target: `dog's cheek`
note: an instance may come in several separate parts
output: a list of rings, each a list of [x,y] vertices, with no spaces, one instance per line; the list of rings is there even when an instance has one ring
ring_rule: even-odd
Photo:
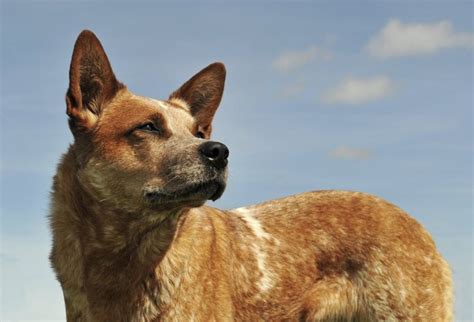
[[[80,178],[81,182],[88,192],[98,200],[105,204],[135,212],[140,206],[142,197],[141,192],[141,185],[145,177],[142,173],[135,171],[123,171],[118,167],[109,163],[106,161],[93,158],[88,163],[86,167],[81,171]]]
[[[109,140],[101,145],[98,150],[97,158],[105,161],[121,171],[125,172],[138,171],[143,170],[144,167],[149,167],[152,163],[150,160],[153,154],[152,147],[148,142],[136,141],[128,141],[125,139],[116,141]]]
[[[129,203],[134,203],[138,205],[143,205],[144,201],[143,199],[144,191],[151,188],[160,188],[164,187],[166,182],[169,178],[161,171],[167,167],[163,166],[174,153],[164,153],[168,143],[145,133],[145,136],[125,138],[118,142],[102,147],[100,156],[110,167],[102,168],[102,172],[106,173],[107,181],[105,190],[112,190],[108,187],[113,187],[112,192]],[[102,183],[105,180],[98,180]]]

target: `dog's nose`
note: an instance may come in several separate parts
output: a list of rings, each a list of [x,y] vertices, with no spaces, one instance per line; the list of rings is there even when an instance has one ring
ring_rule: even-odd
[[[209,141],[202,144],[199,149],[202,155],[214,166],[219,169],[223,168],[227,165],[228,161],[227,159],[229,155],[229,151],[227,147],[223,144],[218,142]]]

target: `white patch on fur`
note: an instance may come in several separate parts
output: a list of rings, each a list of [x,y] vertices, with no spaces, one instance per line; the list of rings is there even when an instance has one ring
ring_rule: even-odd
[[[169,107],[165,102],[157,100],[153,100],[157,102],[159,106],[165,110],[167,110]]]
[[[239,208],[235,210],[239,213],[249,226],[257,237],[257,238],[272,239],[272,236],[265,232],[262,227],[261,224],[252,214],[247,208],[243,207],[244,208]]]
[[[151,102],[158,108],[160,108],[164,110],[165,111],[169,109],[170,107],[166,102],[156,99],[155,99],[148,97],[141,97]]]
[[[258,269],[262,274],[258,284],[261,291],[264,292],[268,291],[273,286],[273,282],[271,278],[271,272],[266,269],[266,254],[259,245],[253,244],[252,247],[256,256]]]
[[[190,111],[190,108],[187,102],[182,99],[178,98],[174,98],[170,99],[170,103],[171,102],[189,111]]]
[[[267,269],[266,264],[267,253],[265,251],[262,242],[275,240],[275,244],[279,245],[279,241],[266,232],[263,228],[260,222],[252,213],[248,208],[243,207],[233,210],[240,215],[242,219],[246,222],[258,240],[255,243],[251,244],[251,248],[254,253],[257,262],[257,266],[262,275],[258,283],[258,286],[261,292],[266,292],[272,288],[274,284],[273,275],[271,270]]]

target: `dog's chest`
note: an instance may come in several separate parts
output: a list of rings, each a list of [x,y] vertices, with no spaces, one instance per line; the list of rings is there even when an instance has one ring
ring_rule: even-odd
[[[142,283],[140,291],[141,295],[141,305],[139,306],[139,310],[136,314],[134,321],[151,321],[159,319],[160,311],[160,305],[159,286],[154,277],[151,275],[146,277],[146,278]]]
[[[223,284],[222,271],[226,271],[222,263],[216,260],[216,253],[220,252],[219,247],[213,236],[212,226],[198,224],[206,219],[199,216],[189,216],[165,255],[152,273],[143,280],[140,286],[140,307],[135,315],[135,320],[148,321],[161,320],[159,321],[181,320],[185,321],[202,320],[212,317],[216,320],[223,320],[216,317],[216,308],[224,312],[229,312],[231,300],[228,294],[228,286]],[[196,224],[200,229],[194,229]],[[193,229],[189,229],[191,225]]]

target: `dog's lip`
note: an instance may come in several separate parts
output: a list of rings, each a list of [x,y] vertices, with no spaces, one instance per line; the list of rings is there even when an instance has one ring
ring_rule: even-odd
[[[225,183],[220,180],[211,180],[202,182],[189,185],[181,189],[178,189],[174,191],[158,190],[150,189],[144,193],[145,198],[153,202],[174,202],[183,201],[189,199],[193,199],[193,197],[197,197],[198,195],[202,195],[203,199],[213,200],[214,201],[221,197],[225,189]]]
[[[225,189],[225,184],[221,182],[217,182],[217,189],[215,193],[209,198],[210,200],[215,201],[221,197]]]

